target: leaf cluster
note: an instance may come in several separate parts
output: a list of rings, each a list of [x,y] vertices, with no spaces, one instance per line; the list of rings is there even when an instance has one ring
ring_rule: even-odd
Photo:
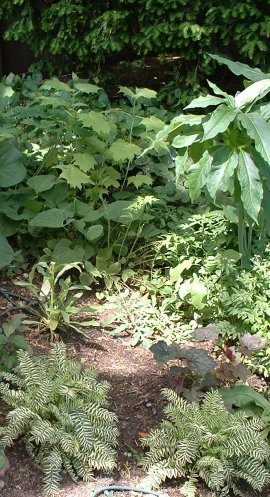
[[[147,470],[146,483],[151,487],[157,487],[167,478],[174,478],[187,477],[188,480],[182,492],[189,497],[195,497],[197,480],[199,477],[203,479],[214,495],[221,497],[229,494],[231,489],[235,495],[242,495],[238,485],[241,479],[245,480],[256,490],[260,491],[269,483],[270,474],[265,465],[269,457],[270,451],[269,446],[261,431],[264,425],[259,419],[248,420],[242,413],[230,414],[224,405],[222,398],[218,392],[212,391],[206,395],[200,407],[194,404],[188,404],[185,400],[181,399],[171,390],[164,390],[164,396],[169,403],[165,410],[167,417],[156,429],[151,431],[148,437],[142,439],[142,443],[148,450],[144,460],[144,466]]]
[[[22,437],[28,452],[40,466],[44,474],[44,489],[47,496],[54,496],[58,491],[63,468],[75,481],[79,478],[86,480],[93,478],[93,470],[101,470],[109,471],[115,467],[115,452],[114,448],[117,442],[116,415],[107,410],[107,393],[110,385],[106,382],[100,383],[94,370],[90,369],[82,371],[82,366],[77,362],[67,359],[65,345],[59,343],[52,347],[50,357],[46,356],[31,358],[27,352],[19,351],[18,356],[18,366],[15,373],[3,373],[0,385],[0,392],[3,399],[12,409],[7,417],[7,426],[0,428],[0,447],[4,448],[12,445],[17,438]]]

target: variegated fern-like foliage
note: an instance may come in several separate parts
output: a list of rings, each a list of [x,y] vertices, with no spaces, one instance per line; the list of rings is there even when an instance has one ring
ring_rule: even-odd
[[[228,495],[231,489],[236,495],[242,495],[238,486],[238,481],[242,479],[249,483],[254,489],[259,491],[270,482],[270,474],[264,465],[270,454],[270,448],[265,438],[260,432],[263,427],[262,422],[257,419],[247,419],[243,413],[232,414],[228,412],[219,393],[214,391],[207,394],[201,406],[194,404],[189,404],[170,390],[165,389],[163,393],[169,404],[165,410],[167,417],[156,430],[151,431],[148,437],[142,439],[142,444],[150,449],[144,459],[144,467],[147,471],[147,476],[144,483],[152,488],[157,487],[167,478],[188,477],[186,483],[180,492],[187,497],[196,497],[196,482],[199,477],[203,479],[216,496],[222,497]]]
[[[58,493],[61,476],[61,470],[65,469],[75,482],[79,477],[86,481],[92,478],[95,469],[108,471],[114,469],[116,453],[114,449],[117,443],[118,431],[116,425],[116,415],[107,410],[107,394],[109,387],[108,382],[99,382],[95,371],[91,369],[83,370],[80,363],[67,359],[65,344],[57,344],[52,346],[51,355],[31,358],[27,352],[21,351],[18,354],[19,363],[15,374],[3,373],[0,385],[0,393],[4,401],[14,409],[7,415],[8,425],[0,429],[0,447],[4,448],[11,445],[18,437],[23,437],[28,453],[33,456],[44,472],[44,489],[46,494],[51,497]]]

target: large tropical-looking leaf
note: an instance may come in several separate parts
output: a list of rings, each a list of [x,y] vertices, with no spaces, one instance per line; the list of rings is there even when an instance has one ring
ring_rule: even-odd
[[[230,147],[226,146],[221,146],[213,155],[213,160],[209,174],[207,180],[207,188],[214,201],[218,192],[225,192],[230,190],[231,182],[231,178],[233,177],[234,171],[237,166],[238,162],[238,157],[236,152]]]
[[[189,171],[188,181],[189,187],[189,191],[192,202],[196,200],[200,194],[203,187],[206,184],[211,167],[211,164],[213,159],[211,155],[206,151],[201,158],[196,164],[192,165]]]
[[[260,69],[256,68],[252,68],[249,66],[245,64],[238,62],[232,61],[226,58],[219,56],[211,54],[209,54],[211,58],[215,60],[219,63],[221,64],[225,64],[235,75],[242,75],[246,78],[251,81],[257,81],[270,77],[270,73],[266,74],[261,71]]]
[[[0,142],[0,188],[5,188],[13,186],[18,184],[23,181],[26,175],[26,170],[23,164],[23,155],[13,144],[6,140]]]
[[[30,226],[32,227],[49,228],[56,228],[63,227],[64,220],[66,219],[66,214],[64,210],[55,208],[52,208],[39,213],[30,221]]]
[[[241,92],[235,96],[235,107],[239,109],[244,107],[249,104],[253,103],[259,99],[263,98],[270,90],[270,79],[265,79],[256,82],[246,88]]]
[[[252,219],[257,223],[258,215],[260,210],[263,197],[263,189],[259,174],[258,168],[253,161],[251,156],[245,151],[241,150],[239,153],[239,160],[237,172],[238,178],[241,188],[241,197],[245,211],[250,217]]]
[[[234,120],[236,116],[236,111],[224,104],[222,104],[212,113],[210,119],[203,123],[203,127],[204,131],[203,141],[213,138],[219,134],[225,132],[228,127],[230,123]]]
[[[256,149],[266,162],[270,165],[270,138],[269,140],[270,132],[270,125],[259,114],[255,113],[240,113],[238,117],[242,125],[246,130],[249,136],[254,140],[254,144]]]
[[[223,104],[225,99],[220,97],[211,95],[206,95],[208,96],[200,96],[197,98],[192,100],[185,108],[186,109],[201,108],[205,108],[211,106],[215,106],[221,104],[222,102]]]
[[[0,269],[1,269],[7,266],[12,262],[14,253],[11,247],[5,237],[1,234],[0,235]]]

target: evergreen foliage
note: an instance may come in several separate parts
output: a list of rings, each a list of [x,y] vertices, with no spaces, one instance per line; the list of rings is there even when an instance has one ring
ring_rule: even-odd
[[[261,421],[255,418],[249,420],[242,413],[230,414],[225,407],[220,394],[215,391],[208,393],[205,397],[201,407],[195,404],[189,404],[170,390],[164,389],[164,396],[170,402],[165,410],[167,417],[158,428],[152,431],[149,436],[142,440],[143,446],[150,448],[144,459],[144,466],[147,471],[146,484],[151,487],[156,487],[167,478],[189,477],[184,487],[184,495],[188,497],[195,497],[196,489],[196,481],[198,477],[203,479],[216,496],[222,497],[228,495],[231,489],[236,495],[241,495],[238,485],[238,480],[243,479],[251,485],[255,491],[259,491],[270,482],[270,474],[264,465],[270,454],[270,448],[260,431],[263,427]]]
[[[18,352],[19,363],[15,374],[9,373],[3,373],[0,385],[0,393],[4,401],[14,409],[7,415],[8,424],[0,429],[0,447],[4,448],[12,445],[17,438],[23,437],[28,453],[33,456],[44,472],[44,488],[46,495],[50,497],[54,496],[59,489],[62,468],[66,470],[73,480],[81,478],[86,481],[92,479],[94,469],[109,471],[115,466],[115,452],[114,447],[117,442],[118,431],[116,425],[116,415],[107,410],[107,393],[110,385],[106,382],[98,383],[95,371],[91,369],[83,371],[81,365],[77,362],[67,359],[65,344],[57,344],[52,347],[50,356],[31,358],[27,352],[22,351]]]
[[[193,93],[198,77],[214,73],[214,64],[210,63],[207,52],[221,52],[247,62],[252,60],[255,65],[267,66],[269,47],[269,15],[267,3],[253,0],[237,1],[229,0],[225,3],[215,0],[198,0],[191,2],[183,0],[111,0],[90,2],[85,0],[1,0],[0,17],[11,20],[4,37],[9,40],[17,40],[28,43],[36,56],[52,69],[65,69],[89,68],[89,64],[104,62],[108,56],[120,53],[122,60],[148,55],[175,54],[180,55],[180,78]]]

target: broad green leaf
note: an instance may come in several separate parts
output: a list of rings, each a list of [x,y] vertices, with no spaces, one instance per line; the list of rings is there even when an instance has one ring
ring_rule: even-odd
[[[98,134],[108,135],[110,132],[110,128],[111,130],[110,124],[106,119],[103,114],[104,113],[93,111],[88,112],[90,113],[81,113],[78,115],[78,119],[82,122],[83,126],[92,129]]]
[[[197,98],[191,101],[184,109],[201,108],[206,108],[210,106],[215,106],[224,103],[224,98],[219,97],[210,95],[206,95],[208,96],[200,96]]]
[[[91,242],[95,240],[100,237],[103,233],[104,229],[102,225],[98,224],[99,225],[94,225],[89,228],[85,232],[85,236],[87,239],[87,240]]]
[[[145,125],[146,131],[155,131],[156,133],[162,129],[164,129],[163,128],[165,124],[162,120],[153,115],[153,116],[143,118],[141,121],[141,124]]]
[[[151,89],[145,88],[136,88],[136,99],[142,97],[147,99],[156,98],[157,92]]]
[[[257,151],[270,166],[270,138],[269,140],[270,132],[270,125],[259,115],[255,113],[240,113],[238,117],[242,125],[246,130],[249,136],[254,140],[254,144]]]
[[[176,148],[184,148],[189,146],[193,143],[195,142],[198,137],[198,134],[194,134],[190,135],[179,135],[175,137],[172,143],[172,146]]]
[[[246,385],[236,385],[231,388],[221,388],[219,391],[221,394],[225,403],[232,405],[236,405],[238,407],[244,407],[252,403],[264,410],[270,408],[270,404],[268,400],[262,395],[258,392],[252,388]]]
[[[57,79],[53,80],[45,80],[41,86],[40,89],[50,90],[53,89],[57,91],[63,91],[70,92],[71,90],[71,89],[67,84],[62,82]]]
[[[78,83],[74,84],[74,86],[76,89],[83,93],[90,94],[96,94],[101,88],[95,85],[87,83]]]
[[[188,164],[188,150],[186,150],[184,154],[185,155],[180,155],[176,157],[175,162],[175,167],[176,181],[178,181],[180,177],[185,171]]]
[[[0,142],[0,188],[7,188],[18,184],[23,181],[26,175],[26,170],[23,164],[23,156],[21,152],[8,141],[6,140]]]
[[[0,233],[5,237],[9,237],[13,235],[17,232],[20,231],[21,225],[20,221],[15,221],[11,219],[4,214],[0,213]]]
[[[190,268],[191,267],[193,263],[192,259],[188,259],[183,261],[176,266],[172,268],[170,268],[169,274],[171,282],[176,282],[181,276],[183,271]]]
[[[199,310],[203,309],[205,306],[205,298],[207,295],[207,289],[204,284],[200,281],[196,275],[193,276],[193,280],[191,283],[190,288],[191,302],[194,307]]]
[[[227,102],[230,107],[234,108],[234,97],[230,95],[222,90],[216,85],[213,83],[209,81],[207,81],[210,87],[216,95],[223,96]]]
[[[213,160],[210,171],[208,176],[206,185],[211,197],[215,200],[218,192],[225,192],[230,190],[231,180],[234,174],[234,171],[237,166],[238,162],[238,157],[237,153],[227,146],[221,146],[213,155]]]
[[[123,162],[126,160],[133,160],[135,156],[135,155],[139,155],[141,152],[141,148],[135,144],[131,143],[128,142],[122,139],[117,139],[111,146],[108,151],[108,155],[112,157],[113,161],[116,163]]]
[[[14,94],[14,90],[12,89],[13,88],[2,83],[0,83],[0,99],[6,98],[10,98]]]
[[[261,71],[260,69],[256,68],[252,68],[249,66],[245,64],[239,62],[235,62],[230,60],[226,58],[215,55],[209,54],[211,58],[212,58],[218,62],[218,63],[227,65],[227,66],[231,71],[232,72],[237,75],[242,75],[246,78],[251,81],[257,81],[270,77],[270,73],[266,74]]]
[[[60,176],[60,178],[62,178],[66,180],[69,185],[73,188],[77,188],[81,189],[82,185],[85,184],[89,183],[89,176],[82,171],[77,167],[73,165],[69,164],[70,165],[63,166],[63,170]]]
[[[245,151],[241,150],[239,153],[239,161],[238,165],[237,172],[238,177],[241,188],[241,197],[245,211],[250,217],[252,219],[257,223],[258,216],[261,206],[263,195],[263,191],[262,184],[260,179],[259,172],[257,167],[253,161],[251,156]]]
[[[19,335],[15,335],[11,337],[11,342],[16,348],[20,349],[27,350],[29,349],[29,347],[25,340],[23,336]]]
[[[173,118],[171,124],[167,126],[170,127],[171,127],[173,130],[172,125],[177,124],[182,125],[197,126],[201,124],[203,119],[206,116],[202,115],[184,114],[180,114],[182,115],[176,116],[177,117]]]
[[[92,154],[84,152],[85,153],[74,153],[73,156],[73,163],[78,166],[83,172],[87,173],[88,171],[93,169],[96,163],[96,159],[95,158]]]
[[[65,221],[66,217],[62,209],[53,208],[44,211],[38,214],[30,221],[30,225],[33,227],[50,228],[58,228],[63,227],[64,219]]]
[[[190,167],[189,172],[188,178],[189,190],[190,197],[193,203],[197,199],[200,194],[203,187],[206,183],[208,178],[209,173],[211,169],[212,158],[206,150],[205,152],[199,161],[195,164]]]
[[[270,79],[263,79],[265,80],[258,81],[252,84],[240,93],[235,96],[235,107],[239,109],[243,108],[247,105],[252,103],[264,97],[270,90]]]
[[[132,100],[136,98],[136,94],[130,89],[126,87],[120,86],[119,87],[119,92],[124,94],[124,95],[128,97]]]
[[[215,362],[209,355],[207,351],[202,349],[196,348],[191,348],[182,351],[182,356],[187,362],[187,367],[196,375],[202,376],[206,376],[209,372],[214,370],[216,366]]]
[[[5,237],[1,234],[0,235],[0,269],[1,269],[7,266],[12,262],[14,255],[13,251],[11,247]]]
[[[169,361],[178,359],[182,357],[183,349],[181,349],[179,345],[175,344],[169,345],[164,341],[158,341],[158,342],[151,346],[149,350],[153,353],[154,357],[154,358],[159,364],[163,364],[169,362]]]
[[[145,184],[150,186],[153,182],[153,179],[148,175],[140,173],[139,173],[135,176],[130,176],[128,179],[127,184],[134,184],[136,188],[138,188]]]
[[[40,193],[41,192],[46,191],[53,187],[56,182],[57,178],[55,175],[38,175],[32,177],[28,179],[27,183],[30,187],[34,189],[36,193]]]
[[[144,206],[135,200],[136,201],[132,201],[121,200],[113,202],[106,206],[106,209],[104,209],[104,217],[113,221],[118,222],[124,224],[128,224],[135,220],[139,220],[143,214]]]
[[[231,122],[235,119],[236,115],[236,111],[227,106],[222,104],[218,108],[213,111],[209,120],[203,123],[204,135],[202,141],[208,140],[215,137],[220,133],[223,133],[227,129]]]

